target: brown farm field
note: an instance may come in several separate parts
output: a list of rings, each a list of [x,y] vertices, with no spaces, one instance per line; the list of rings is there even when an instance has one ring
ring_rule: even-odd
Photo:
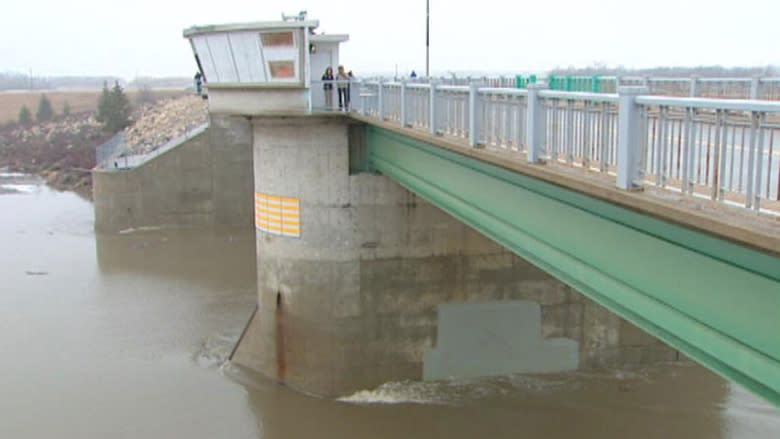
[[[72,114],[96,111],[97,103],[101,90],[39,90],[35,91],[18,91],[0,92],[0,123],[16,121],[20,110],[23,105],[27,105],[34,117],[41,94],[45,94],[51,102],[56,114],[61,114],[64,102],[68,101]],[[148,97],[150,93],[153,98],[173,97],[180,96],[187,92],[182,89],[154,89],[142,91]],[[133,105],[138,101],[139,90],[130,89],[125,91]]]

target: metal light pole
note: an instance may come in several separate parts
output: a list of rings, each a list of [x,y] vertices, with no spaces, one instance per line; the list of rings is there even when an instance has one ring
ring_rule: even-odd
[[[430,78],[429,63],[429,47],[430,37],[429,39],[430,31],[430,11],[429,4],[430,0],[426,0],[426,78]]]

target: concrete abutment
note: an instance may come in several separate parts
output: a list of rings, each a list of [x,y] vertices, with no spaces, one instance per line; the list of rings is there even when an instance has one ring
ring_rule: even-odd
[[[95,229],[100,232],[115,232],[131,228],[158,227],[240,227],[250,228],[253,220],[252,197],[252,152],[250,123],[247,118],[211,113],[209,126],[206,131],[191,138],[156,157],[130,169],[95,169],[92,174],[95,215]]]

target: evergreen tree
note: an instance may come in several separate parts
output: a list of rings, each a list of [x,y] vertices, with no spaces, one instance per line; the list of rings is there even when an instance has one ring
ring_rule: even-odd
[[[110,111],[110,104],[111,96],[106,82],[104,80],[102,91],[98,101],[96,118],[98,122],[105,124],[108,119]]]
[[[63,117],[65,117],[69,116],[71,112],[71,108],[68,100],[65,100],[63,104],[62,113]]]
[[[112,116],[112,125],[109,127],[110,131],[118,131],[123,129],[129,124],[131,113],[131,105],[129,99],[117,81],[114,86],[111,92]]]
[[[105,129],[110,132],[117,132],[123,129],[129,124],[131,109],[129,100],[117,81],[114,86],[110,91],[106,83],[105,83],[100,97],[98,103],[97,120],[102,123]]]
[[[24,125],[29,125],[32,121],[32,115],[30,111],[25,104],[20,109],[18,117],[19,124]]]
[[[54,117],[54,112],[51,104],[47,97],[43,94],[42,94],[39,101],[36,116],[37,121],[42,122],[49,121]]]

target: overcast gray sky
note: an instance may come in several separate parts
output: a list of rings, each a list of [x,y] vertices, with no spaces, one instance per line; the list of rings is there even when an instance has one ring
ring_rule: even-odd
[[[431,0],[431,72],[473,70],[499,72],[541,71],[558,66],[586,66],[596,62],[631,67],[716,64],[728,66],[780,64],[780,0],[573,0],[499,1]],[[320,32],[350,34],[351,40],[343,47],[341,62],[357,73],[392,72],[397,64],[400,71],[424,71],[425,0],[310,0],[306,1],[242,0],[171,2],[160,0],[136,0],[124,3],[106,0],[21,0],[5,7],[0,15],[0,71],[32,72],[36,75],[118,75],[129,79],[137,76],[189,76],[195,68],[189,44],[180,36],[183,28],[195,25],[280,19],[281,12],[294,13],[304,8],[320,22]]]

